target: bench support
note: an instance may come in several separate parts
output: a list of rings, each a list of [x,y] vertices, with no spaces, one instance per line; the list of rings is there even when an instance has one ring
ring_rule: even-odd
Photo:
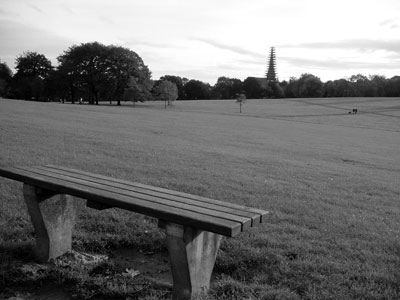
[[[59,194],[46,190],[41,189],[24,183],[23,190],[24,197],[36,235],[36,242],[35,251],[38,257],[42,261],[48,261],[61,255],[71,250],[72,238],[72,233],[76,220],[76,216],[78,204],[76,199],[69,195]]]
[[[162,225],[166,229],[167,245],[170,258],[173,280],[173,286],[172,299],[176,300],[189,299],[194,295],[208,291],[212,272],[222,236],[217,234],[171,223],[167,223]]]

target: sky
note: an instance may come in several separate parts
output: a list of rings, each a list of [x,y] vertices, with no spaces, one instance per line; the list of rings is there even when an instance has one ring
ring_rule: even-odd
[[[203,81],[214,85],[220,75],[243,80],[249,76],[264,77],[267,69],[270,47],[275,47],[278,80],[287,80],[291,77],[298,77],[304,73],[311,73],[325,81],[346,78],[356,74],[371,75],[376,74],[391,77],[400,74],[400,0],[186,0],[0,0],[0,61],[5,62],[14,71],[16,58],[27,51],[35,51],[46,56],[56,66],[58,57],[71,46],[96,41],[106,45],[112,44],[129,48],[137,53],[152,72],[152,78],[157,79],[164,75],[174,75]]]

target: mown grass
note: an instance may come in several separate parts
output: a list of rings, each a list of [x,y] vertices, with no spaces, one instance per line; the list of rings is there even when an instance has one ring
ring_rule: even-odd
[[[126,105],[121,107],[39,103],[0,100],[0,166],[22,165],[56,164],[242,204],[268,209],[271,213],[265,224],[233,239],[224,239],[216,263],[214,284],[206,299],[400,299],[400,165],[400,98],[344,98],[334,99],[249,100],[244,106],[242,115],[234,101],[211,101],[177,102],[166,111],[161,103],[145,103],[136,107]],[[104,268],[112,275],[94,276],[93,269],[77,266],[68,270],[53,268],[34,281],[18,271],[18,266],[34,259],[30,250],[35,237],[21,195],[21,184],[0,178],[0,290],[7,296],[22,288],[34,291],[49,281],[64,286],[69,294],[82,299],[169,298],[169,291],[145,281],[139,293],[135,282],[120,282],[120,267],[109,263]],[[158,230],[156,220],[117,209],[98,212],[82,207],[73,242],[75,250],[99,253],[109,253],[118,248],[125,247],[155,252],[165,251],[164,235]],[[347,114],[353,107],[358,109],[358,115]]]

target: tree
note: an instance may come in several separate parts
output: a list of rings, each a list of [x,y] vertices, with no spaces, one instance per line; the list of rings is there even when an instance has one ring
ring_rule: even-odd
[[[12,78],[12,72],[6,63],[2,63],[0,60],[0,97],[4,97],[8,95],[8,88]]]
[[[56,73],[52,75],[57,78],[53,85],[58,85],[63,86],[56,95],[63,100],[69,98],[73,105],[78,97],[81,98],[84,96],[86,88],[83,80],[75,68],[74,61],[70,58],[60,56],[58,57],[59,65],[57,68]]]
[[[7,89],[8,85],[7,81],[1,78],[0,79],[0,97],[5,97],[7,94]]]
[[[188,81],[188,79],[186,78],[182,78],[178,76],[170,75],[165,75],[161,77],[160,76],[160,80],[166,80],[176,84],[176,85],[178,89],[178,100],[186,99],[186,95],[185,93],[184,86]]]
[[[36,52],[26,52],[22,55],[16,58],[16,69],[17,71],[13,79],[14,83],[14,87],[17,93],[17,97],[29,100],[33,99],[37,100],[41,100],[44,95],[43,93],[45,88],[44,81],[49,75],[53,68],[50,61],[43,54],[39,54]]]
[[[241,80],[232,78],[224,77],[219,77],[211,92],[213,100],[214,99],[234,99],[243,89],[243,84]]]
[[[210,85],[197,80],[190,80],[185,84],[184,89],[186,96],[187,99],[196,100],[209,99],[210,97]]]
[[[326,82],[323,87],[323,96],[326,97],[335,97],[336,95],[336,90],[337,88],[335,82],[331,80],[330,80]]]
[[[120,101],[125,98],[125,88],[137,89],[135,99],[138,101],[144,101],[146,97],[151,97],[150,91],[152,86],[150,71],[138,54],[126,48],[114,46],[107,46],[97,42],[93,42],[70,47],[65,53],[57,58],[60,64],[59,68],[68,79],[72,97],[75,95],[76,90],[82,90],[82,93],[89,99],[89,103],[96,103],[113,99],[117,99],[117,104],[120,105]]]
[[[26,52],[22,55],[16,58],[16,69],[17,71],[16,76],[29,77],[36,77],[43,80],[43,79],[47,78],[50,72],[53,68],[50,61],[43,54],[39,54],[36,52]]]
[[[336,88],[335,97],[348,97],[352,95],[352,89],[349,81],[345,79],[338,79],[340,80],[335,80],[333,81],[335,85]]]
[[[361,74],[356,74],[358,75],[353,75],[349,78],[348,82],[350,83],[351,92],[351,96],[359,97],[363,97],[368,95],[369,93],[368,91],[370,83],[369,84],[369,79],[365,76]]]
[[[387,94],[385,92],[386,84],[386,80],[385,76],[377,75],[371,75],[370,77],[369,75],[370,89],[369,87],[370,96],[375,97],[383,97]]]
[[[256,77],[248,77],[244,80],[243,84],[243,88],[245,92],[247,98],[254,99],[258,99],[263,98],[265,90],[262,87]]]
[[[117,104],[120,105],[120,100],[123,95],[124,91],[130,81],[132,84],[132,77],[135,78],[136,84],[140,93],[140,101],[144,101],[151,98],[151,91],[153,84],[151,80],[151,73],[150,71],[138,54],[131,50],[126,48],[114,46],[108,46],[111,53],[110,57],[111,67],[111,73],[115,82],[115,91],[113,97],[117,99]]]
[[[267,97],[274,98],[283,98],[284,96],[284,92],[278,81],[267,81],[266,87],[266,91],[265,92]]]
[[[320,97],[322,96],[322,92],[323,84],[319,77],[313,76],[315,75],[305,73],[301,75],[298,81],[298,89],[299,97]]]
[[[283,89],[285,97],[290,98],[298,97],[298,81],[296,77],[290,77],[289,81],[284,85]]]
[[[232,78],[230,79],[231,87],[231,95],[232,99],[234,98],[239,94],[244,93],[243,87],[243,83],[240,79]]]
[[[100,93],[116,89],[113,85],[112,79],[109,75],[111,64],[108,59],[109,54],[107,46],[104,45],[97,42],[71,46],[65,53],[57,58],[60,64],[60,70],[66,71],[66,75],[70,80],[74,82],[73,86],[80,86],[84,88],[90,104],[96,103],[98,105],[99,99],[104,96]]]
[[[178,97],[178,89],[175,83],[165,80],[160,80],[155,83],[155,84],[153,88],[152,93],[155,99],[162,100],[166,101],[165,102],[165,108],[167,105],[171,105],[172,101],[175,101]]]
[[[395,76],[387,80],[386,85],[386,89],[385,87],[386,92],[386,96],[391,97],[400,97],[400,76]]]
[[[211,92],[213,100],[214,99],[229,99],[231,94],[231,86],[230,79],[226,77],[219,77]]]
[[[148,87],[143,85],[139,83],[139,79],[133,76],[131,76],[127,85],[124,89],[123,98],[124,101],[133,101],[134,105],[137,102],[143,102],[152,98]]]
[[[247,102],[246,101],[246,97],[245,94],[241,93],[237,95],[237,99],[236,102],[239,103],[240,109],[240,113],[242,113],[242,107],[243,103]]]

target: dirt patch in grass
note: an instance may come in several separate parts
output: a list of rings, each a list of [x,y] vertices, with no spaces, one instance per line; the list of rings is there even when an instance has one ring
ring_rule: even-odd
[[[154,284],[161,287],[170,288],[172,287],[172,277],[169,259],[167,252],[147,252],[141,251],[137,249],[119,249],[114,251],[113,251],[111,256],[110,261],[116,265],[121,266],[122,268],[138,270],[143,276]]]
[[[15,297],[19,299],[28,300],[75,300],[66,289],[65,287],[54,283],[49,283],[45,285],[34,289],[30,288],[31,289],[17,289],[13,292],[12,292],[10,297]],[[3,299],[7,299],[9,298],[0,298]],[[1,297],[1,293],[0,296]]]
[[[84,299],[160,299],[169,295],[172,287],[172,280],[167,252],[144,252],[138,249],[119,249],[102,255],[91,254],[72,251],[48,263],[42,264],[38,263],[32,258],[18,260],[18,255],[8,254],[9,263],[2,265],[3,280],[0,284],[0,299],[7,299],[11,297],[18,297],[25,300],[61,300]],[[25,251],[25,249],[14,248],[16,252]]]

